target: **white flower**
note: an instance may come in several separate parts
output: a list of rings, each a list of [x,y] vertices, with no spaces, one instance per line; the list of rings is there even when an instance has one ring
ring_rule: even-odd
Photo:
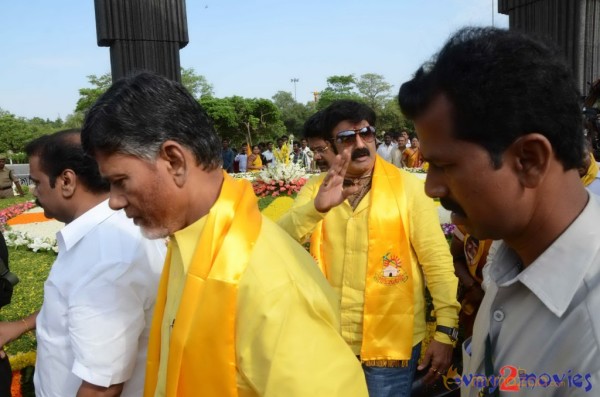
[[[3,233],[8,247],[19,247],[24,246],[36,252],[40,250],[45,251],[51,251],[58,252],[58,247],[55,239],[37,237],[33,238],[26,233],[19,231],[8,230]]]
[[[290,163],[289,164],[277,163],[276,165],[266,168],[259,172],[257,178],[265,182],[265,183],[269,183],[274,180],[278,182],[280,181],[287,183],[293,180],[297,180],[301,178],[308,178],[310,177],[304,168],[298,164]]]

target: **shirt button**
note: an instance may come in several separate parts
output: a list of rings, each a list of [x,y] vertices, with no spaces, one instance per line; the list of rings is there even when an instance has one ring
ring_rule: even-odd
[[[504,320],[505,314],[500,310],[496,310],[495,312],[494,310],[493,316],[494,320],[500,322]]]

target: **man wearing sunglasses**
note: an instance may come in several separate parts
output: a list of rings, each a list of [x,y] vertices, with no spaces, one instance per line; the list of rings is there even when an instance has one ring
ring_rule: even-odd
[[[449,369],[460,307],[456,299],[457,280],[454,274],[451,254],[440,227],[437,213],[432,200],[425,195],[422,182],[377,156],[375,144],[375,113],[366,105],[352,101],[336,101],[309,121],[313,124],[303,130],[315,154],[319,152],[314,145],[319,139],[327,147],[329,170],[325,175],[310,180],[301,191],[290,211],[278,223],[297,240],[303,241],[310,236],[310,250],[324,274],[336,291],[340,302],[342,335],[363,364],[370,396],[409,396],[423,338],[426,332],[424,286],[425,280],[433,298],[438,328],[420,367],[429,367],[426,381],[436,380]]]

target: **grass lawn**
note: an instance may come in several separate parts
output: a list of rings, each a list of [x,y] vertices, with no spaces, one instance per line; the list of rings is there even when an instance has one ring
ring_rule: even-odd
[[[15,287],[10,305],[3,307],[0,311],[0,320],[5,321],[18,320],[41,308],[43,297],[43,285],[48,275],[50,268],[56,257],[55,252],[33,252],[24,247],[17,248],[9,248],[9,264],[11,271],[19,277],[20,281]],[[5,350],[11,355],[28,352],[34,350],[36,345],[34,332],[28,332],[18,339],[7,345]]]
[[[0,210],[7,208],[16,204],[22,203],[27,201],[31,201],[35,199],[35,197],[30,193],[29,193],[27,188],[23,187],[24,192],[27,192],[24,197],[22,197],[16,196],[12,198],[8,198],[0,199]]]
[[[2,308],[0,312],[0,321],[18,320],[40,309],[43,299],[43,285],[48,275],[51,266],[57,255],[52,252],[33,252],[24,247],[15,248],[9,247],[9,264],[11,271],[19,277],[20,281],[15,287],[11,304]],[[26,353],[36,350],[35,332],[28,332],[4,348],[11,357],[21,353]],[[34,199],[32,193],[28,193],[23,197],[16,196],[12,198],[0,199],[0,210]],[[27,192],[26,186],[23,190]]]

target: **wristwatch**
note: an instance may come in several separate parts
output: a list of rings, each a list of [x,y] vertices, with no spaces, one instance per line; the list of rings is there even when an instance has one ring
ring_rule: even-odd
[[[458,329],[456,328],[449,327],[438,325],[436,327],[436,331],[438,331],[448,335],[453,342],[456,342],[458,338]]]

